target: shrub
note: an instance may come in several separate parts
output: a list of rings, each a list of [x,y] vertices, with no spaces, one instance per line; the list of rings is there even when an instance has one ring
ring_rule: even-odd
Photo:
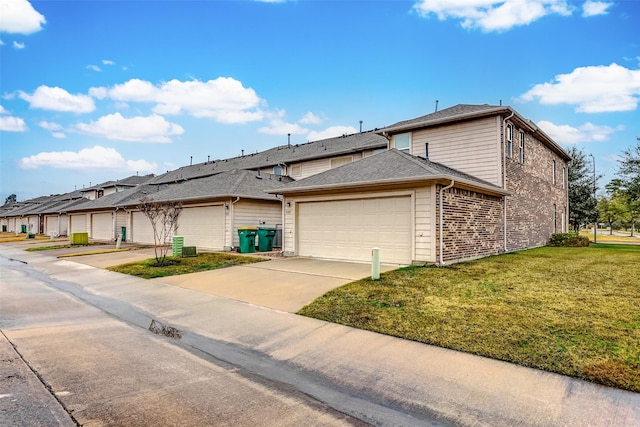
[[[581,236],[573,232],[567,233],[556,233],[552,235],[550,239],[548,244],[549,246],[566,247],[585,247],[589,245],[589,238],[585,236]]]

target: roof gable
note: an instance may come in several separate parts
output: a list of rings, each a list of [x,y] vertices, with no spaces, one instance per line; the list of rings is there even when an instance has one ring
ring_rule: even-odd
[[[410,155],[392,148],[387,151],[326,171],[286,185],[277,193],[286,194],[290,192],[311,191],[330,188],[349,187],[360,187],[366,185],[378,185],[435,180],[455,180],[493,193],[504,194],[508,193],[501,188],[465,173],[426,159]]]

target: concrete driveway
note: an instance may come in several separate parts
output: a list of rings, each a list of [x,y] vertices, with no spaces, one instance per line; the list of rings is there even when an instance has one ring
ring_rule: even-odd
[[[263,262],[196,273],[153,279],[155,281],[205,293],[224,297],[256,305],[293,313],[325,293],[344,284],[371,276],[371,264],[361,263],[323,260],[306,258],[278,258]],[[155,250],[148,248],[128,251],[78,256],[64,258],[67,260],[100,268],[152,258]],[[397,269],[398,265],[381,265],[381,272]]]
[[[184,275],[160,278],[152,280],[214,295],[221,296],[265,307],[294,313],[326,292],[345,284],[371,275],[371,268],[370,264],[301,258],[281,258],[258,263]],[[384,266],[380,267],[383,272],[398,268],[398,266]]]

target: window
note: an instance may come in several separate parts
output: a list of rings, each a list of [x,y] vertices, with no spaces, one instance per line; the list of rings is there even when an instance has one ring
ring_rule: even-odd
[[[294,164],[296,165],[292,165],[291,172],[291,176],[299,176],[302,174],[301,169],[301,164]]]
[[[279,164],[278,166],[274,166],[273,170],[273,174],[276,175],[280,176],[283,175],[283,169]]]
[[[331,167],[332,169],[352,162],[354,157],[350,156],[343,156],[345,157],[332,158],[331,161]]]
[[[512,135],[513,137],[513,132],[512,125],[508,123],[506,132],[507,146],[507,156],[510,158],[514,157],[513,156],[513,140]]]
[[[398,149],[398,150],[407,152],[408,153],[410,152],[410,148],[411,142],[410,133],[404,133],[402,134],[394,135],[393,139],[394,141],[394,148]]]
[[[552,182],[554,186],[556,183],[556,161],[554,160],[552,160]]]
[[[524,132],[520,132],[520,149],[519,162],[522,164],[524,164],[525,154],[525,136]]]
[[[565,186],[565,181],[566,169],[564,166],[562,169],[562,187],[564,190]]]

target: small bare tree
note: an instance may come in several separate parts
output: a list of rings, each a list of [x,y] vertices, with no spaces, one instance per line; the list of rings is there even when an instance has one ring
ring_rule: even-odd
[[[150,221],[154,234],[156,266],[166,265],[166,259],[168,251],[171,246],[169,245],[171,237],[177,232],[178,226],[178,220],[183,208],[182,204],[178,202],[157,202],[151,198],[145,197],[141,199],[141,203],[138,207]]]

